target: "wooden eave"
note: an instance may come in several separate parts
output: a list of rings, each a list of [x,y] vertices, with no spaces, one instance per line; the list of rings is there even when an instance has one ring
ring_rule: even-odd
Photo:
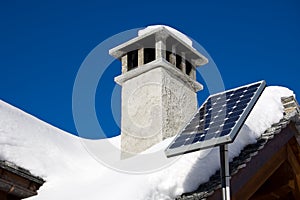
[[[37,195],[37,190],[43,185],[44,181],[44,180],[38,177],[32,175],[29,171],[11,164],[6,163],[5,161],[1,161],[0,168],[0,199],[21,199]]]

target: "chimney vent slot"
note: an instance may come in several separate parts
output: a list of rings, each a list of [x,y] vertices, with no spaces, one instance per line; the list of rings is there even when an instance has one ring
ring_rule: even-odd
[[[127,53],[127,57],[128,71],[129,71],[137,67],[138,65],[138,50],[135,50]]]

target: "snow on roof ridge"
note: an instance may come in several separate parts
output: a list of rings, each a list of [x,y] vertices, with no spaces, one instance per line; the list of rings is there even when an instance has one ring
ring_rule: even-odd
[[[80,160],[88,165],[92,165],[96,167],[95,163],[100,164],[90,157],[88,153],[84,148],[78,136],[73,135],[43,121],[2,100],[0,100],[0,159],[12,162],[21,167],[28,169],[32,174],[46,179],[47,180],[53,178],[54,173],[59,176],[66,171],[70,171],[71,168],[82,169],[87,167],[78,164]],[[60,170],[62,169],[67,169],[64,171]]]
[[[74,135],[73,134],[63,130],[47,122],[46,122],[31,114],[26,112],[19,108],[0,99],[0,110],[3,109],[7,109],[11,112],[13,112],[19,115],[27,117],[37,122],[52,128],[64,134],[70,135],[70,137],[78,137]]]
[[[172,27],[165,25],[150,25],[145,28],[138,31],[138,36],[140,36],[152,31],[156,29],[162,28],[162,27],[167,29],[167,30],[171,32],[179,38],[190,46],[192,46],[193,42],[192,41],[188,36]]]

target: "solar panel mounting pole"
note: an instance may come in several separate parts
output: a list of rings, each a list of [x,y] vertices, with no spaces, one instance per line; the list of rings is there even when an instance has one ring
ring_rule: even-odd
[[[220,145],[220,160],[221,168],[220,172],[221,176],[222,194],[223,200],[230,200],[230,181],[229,166],[228,149],[228,145],[226,144],[222,145]]]

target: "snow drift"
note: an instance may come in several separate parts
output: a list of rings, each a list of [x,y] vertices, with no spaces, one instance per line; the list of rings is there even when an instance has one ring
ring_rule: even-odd
[[[38,195],[29,199],[45,200],[84,199],[92,200],[97,199],[126,199],[130,200],[135,199],[171,199],[185,192],[190,192],[197,188],[199,184],[208,181],[210,177],[219,167],[218,149],[209,149],[187,154],[183,156],[170,166],[155,173],[134,175],[118,172],[108,168],[93,159],[93,157],[86,151],[81,142],[81,139],[54,127],[2,101],[0,101],[0,159],[10,161],[29,170],[34,174],[43,177],[46,181],[39,191]],[[229,157],[231,159],[239,154],[243,147],[250,143],[254,143],[261,134],[274,123],[278,122],[283,116],[283,109],[280,98],[284,96],[289,96],[294,95],[292,91],[286,88],[285,87],[267,87],[258,101],[238,135],[234,143],[229,145]],[[145,153],[166,148],[171,139],[168,139],[146,151]],[[120,138],[117,137],[109,140],[116,144]],[[102,141],[98,141],[100,146]]]

